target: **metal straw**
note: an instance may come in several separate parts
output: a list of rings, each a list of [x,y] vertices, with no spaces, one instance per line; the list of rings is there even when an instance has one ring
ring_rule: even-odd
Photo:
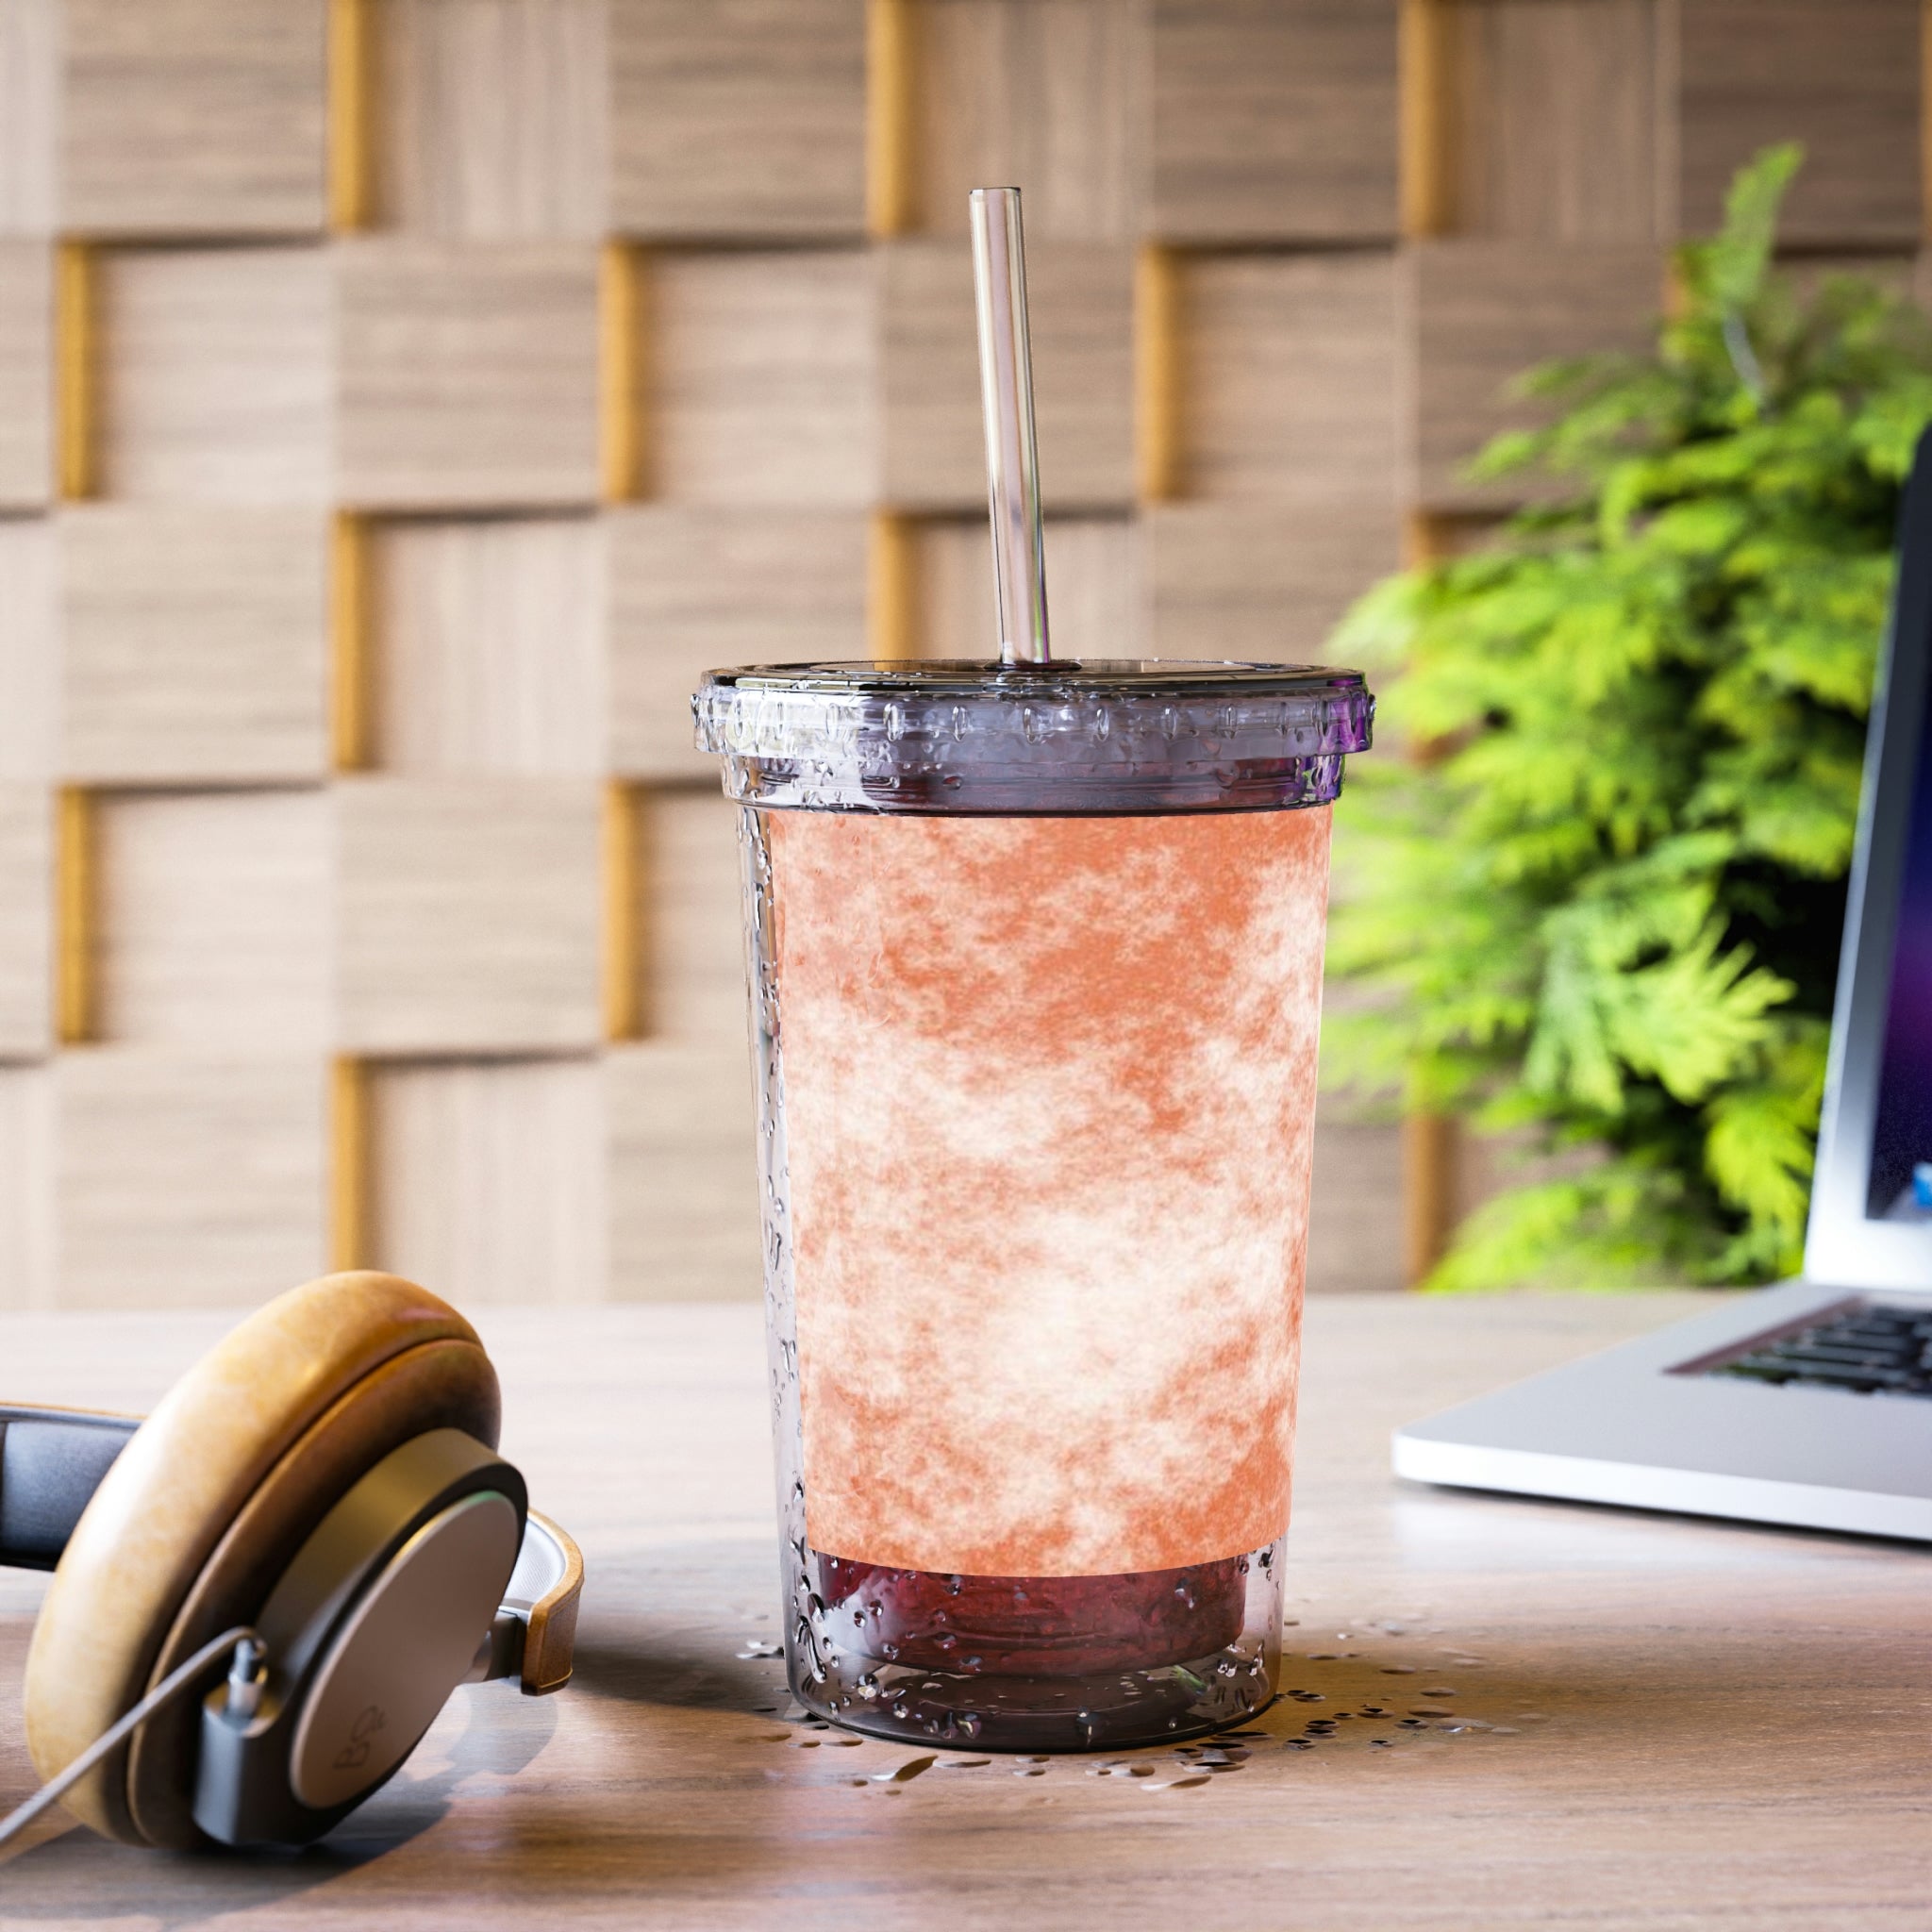
[[[1044,663],[1050,657],[1019,189],[988,188],[972,190],[970,200],[982,392],[997,607],[1003,662]]]

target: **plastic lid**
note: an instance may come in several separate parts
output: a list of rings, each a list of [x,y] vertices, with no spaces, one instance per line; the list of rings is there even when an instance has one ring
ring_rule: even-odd
[[[1370,747],[1374,702],[1358,672],[1313,666],[1184,660],[1083,659],[1011,665],[968,660],[781,665],[707,672],[693,701],[697,746],[724,758],[726,794],[756,807],[860,811],[1071,814],[1290,808],[1327,803],[1341,792],[1344,755]]]

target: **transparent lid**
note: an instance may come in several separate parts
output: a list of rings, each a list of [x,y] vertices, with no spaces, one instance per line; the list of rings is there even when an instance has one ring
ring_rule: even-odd
[[[725,792],[758,807],[891,812],[1062,814],[1291,808],[1329,802],[1341,792],[1344,755],[1370,747],[1374,701],[1359,672],[1312,666],[1183,660],[1090,659],[1012,664],[962,660],[781,665],[707,672],[693,701],[697,747],[722,757]]]

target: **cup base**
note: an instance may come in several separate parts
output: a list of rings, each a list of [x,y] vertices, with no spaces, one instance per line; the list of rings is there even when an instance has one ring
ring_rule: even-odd
[[[841,1728],[904,1742],[1008,1753],[1079,1753],[1178,1741],[1243,1724],[1270,1707],[1277,1690],[1281,1605],[1278,1541],[1264,1550],[1188,1570],[1067,1578],[952,1576],[857,1563],[794,1545],[793,1599],[800,1608],[788,1634],[788,1673],[793,1694],[806,1708]]]
[[[1232,1688],[1217,1697],[1204,1698],[1210,1675],[1224,1661],[1245,1668],[1234,1652],[1146,1674],[1132,1692],[1124,1691],[1119,1677],[1094,1687],[1065,1679],[1044,1680],[925,1677],[885,1707],[824,1697],[794,1676],[792,1692],[807,1709],[847,1731],[895,1741],[1004,1754],[1082,1754],[1182,1741],[1241,1725],[1269,1709],[1277,1693],[1265,1680],[1249,1690]]]

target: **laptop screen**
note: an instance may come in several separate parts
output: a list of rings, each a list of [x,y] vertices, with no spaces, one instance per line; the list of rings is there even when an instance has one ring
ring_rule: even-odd
[[[1922,719],[1900,883],[1899,910],[1878,1064],[1876,1105],[1866,1212],[1870,1219],[1932,1223],[1932,706]]]
[[[1893,599],[1874,698],[1806,1249],[1806,1272],[1812,1279],[1862,1290],[1882,1287],[1932,1292],[1932,427],[1922,434],[1902,503]]]

